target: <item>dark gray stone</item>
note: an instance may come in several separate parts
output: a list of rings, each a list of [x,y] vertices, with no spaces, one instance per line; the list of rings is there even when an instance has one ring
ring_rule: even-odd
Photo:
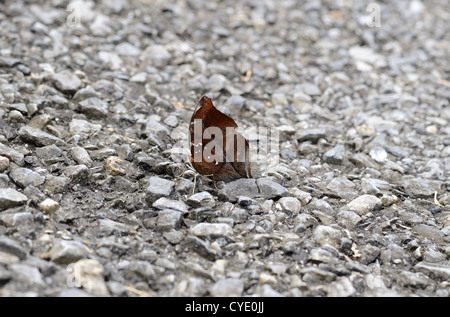
[[[166,65],[170,62],[171,58],[171,55],[163,45],[154,44],[149,46],[144,50],[144,51],[141,56],[141,60],[142,59],[145,61],[150,65],[158,67],[162,67]]]
[[[80,102],[79,103],[79,107],[80,111],[88,116],[93,117],[103,117],[107,115],[108,113],[108,103],[96,97],[91,97],[89,98],[84,100]]]
[[[213,74],[206,82],[206,86],[205,88],[209,91],[213,92],[217,92],[223,89],[228,82],[228,80],[224,75],[220,74]]]
[[[280,207],[280,209],[290,215],[295,215],[299,213],[301,208],[301,204],[299,200],[295,198],[291,197],[283,197],[279,199],[278,203]]]
[[[403,187],[406,193],[414,197],[428,198],[429,197],[434,196],[435,192],[440,192],[443,185],[443,181],[434,180],[430,180],[422,178],[405,178],[402,182]]]
[[[362,216],[372,211],[379,209],[381,206],[381,200],[375,196],[366,194],[359,197],[353,200],[344,207],[345,210],[355,211],[358,215]]]
[[[7,269],[2,266],[0,266],[0,287],[1,287],[10,281],[12,277],[12,275]]]
[[[145,128],[143,132],[147,137],[148,141],[152,144],[154,144],[163,149],[165,146],[164,141],[170,133],[169,129],[163,124],[153,119],[148,119]]]
[[[15,168],[10,172],[10,176],[15,183],[19,186],[23,188],[24,188],[31,185],[32,186],[37,187],[41,185],[45,182],[45,177],[29,169],[25,168]]]
[[[87,182],[89,177],[89,169],[84,165],[75,165],[73,166],[69,166],[64,169],[63,174],[65,176],[69,178],[72,183],[79,183],[83,184]]]
[[[350,159],[349,160],[357,166],[368,167],[376,169],[378,169],[378,164],[371,158],[367,155],[363,153],[357,153],[348,158]]]
[[[25,164],[24,157],[24,155],[18,151],[7,146],[1,143],[0,144],[0,155],[6,156],[7,157],[12,161],[17,164],[17,165],[22,166]]]
[[[180,227],[182,222],[183,216],[182,212],[175,210],[169,209],[165,209],[158,212],[157,228],[160,230],[165,231],[178,228]]]
[[[176,244],[180,243],[183,239],[184,237],[184,233],[181,231],[173,229],[171,229],[163,233],[163,237],[170,243],[172,244]]]
[[[317,244],[322,246],[326,244],[331,244],[332,246],[339,247],[340,240],[342,236],[342,234],[340,230],[333,228],[329,226],[322,225],[318,225],[314,230],[313,235],[314,240]]]
[[[441,230],[434,228],[424,224],[420,224],[413,227],[412,230],[414,232],[420,236],[434,241],[437,243],[442,244],[444,243],[444,235]]]
[[[69,288],[71,289],[66,289],[61,291],[58,296],[61,297],[68,297],[73,298],[82,297],[80,298],[87,297],[93,297],[95,296],[81,289],[75,288]]]
[[[84,148],[80,147],[72,147],[70,150],[71,155],[74,160],[79,164],[82,165],[86,165],[87,167],[91,167],[93,162],[89,155],[89,154]]]
[[[314,128],[303,131],[305,130],[300,130],[296,132],[295,136],[296,138],[299,142],[310,141],[314,143],[317,143],[319,139],[324,138],[326,138],[326,133],[328,132],[324,129],[320,128]]]
[[[337,210],[331,206],[329,202],[325,200],[321,199],[316,199],[318,200],[313,200],[309,205],[313,210],[317,210],[324,213],[328,215],[334,216],[336,214]]]
[[[338,277],[335,281],[331,282],[327,287],[327,292],[328,292],[327,296],[332,297],[348,297],[353,296],[357,292],[351,281],[348,277]]]
[[[329,164],[334,164],[339,165],[340,163],[341,165],[344,160],[346,155],[345,146],[341,145],[336,145],[336,146],[328,151],[324,154],[324,162],[328,163]]]
[[[128,270],[132,277],[133,278],[140,280],[144,279],[144,281],[151,281],[155,279],[156,275],[155,269],[153,267],[150,263],[143,261],[133,261],[128,264]]]
[[[216,203],[215,202],[214,197],[208,192],[199,192],[189,197],[186,203],[196,208],[199,207],[214,207]]]
[[[94,124],[82,119],[72,119],[72,120],[69,124],[69,132],[75,135],[79,135],[81,137],[86,138],[92,134],[92,133],[99,132],[102,128],[103,127],[99,124]]]
[[[10,180],[8,176],[4,174],[0,174],[0,188],[9,188],[10,186]]]
[[[222,223],[199,223],[189,229],[189,233],[195,236],[204,237],[227,237],[231,238],[233,235],[233,230],[230,225]]]
[[[2,212],[4,213],[0,213],[0,223],[5,224],[3,225],[11,227],[18,226],[23,226],[32,224],[34,217],[32,213],[30,212],[16,212],[10,213]]]
[[[120,222],[114,221],[110,219],[99,219],[97,222],[97,229],[99,233],[103,236],[108,236],[114,234],[121,235],[126,236],[124,235],[129,235],[134,229],[135,231],[136,226],[132,225],[128,225]]]
[[[386,181],[380,179],[368,178],[363,178],[361,184],[361,188],[363,193],[367,194],[376,195],[382,193],[387,193],[391,190],[391,185]]]
[[[246,101],[247,100],[243,97],[239,95],[233,95],[228,98],[224,105],[225,106],[229,109],[230,113],[237,114],[239,114],[242,110]]]
[[[80,79],[74,74],[67,70],[66,71],[62,71],[53,75],[52,77],[53,83],[57,89],[64,93],[73,94],[81,87],[82,83]]]
[[[70,182],[70,178],[68,177],[58,176],[54,176],[50,174],[46,176],[45,184],[44,185],[44,189],[45,193],[50,194],[62,193],[66,191]]]
[[[359,215],[352,211],[351,211],[344,210],[337,213],[337,220],[339,224],[346,228],[351,230],[355,228],[357,224],[361,221],[361,217]]]
[[[315,263],[336,263],[336,259],[339,255],[337,249],[333,248],[328,245],[326,245],[323,247],[312,248],[308,255],[308,261]]]
[[[3,252],[15,255],[16,256],[20,259],[23,260],[27,257],[28,251],[23,247],[16,241],[8,237],[3,236],[1,237],[0,238],[0,251]]]
[[[38,146],[43,146],[55,144],[58,145],[63,145],[66,143],[59,138],[51,134],[45,132],[39,129],[28,126],[24,126],[19,130],[18,134],[21,139],[26,142],[34,144]]]
[[[28,264],[22,263],[17,263],[9,266],[9,269],[12,273],[15,281],[23,287],[27,289],[32,289],[41,288],[46,286],[43,276],[37,267]]]
[[[152,207],[159,209],[170,209],[178,211],[184,214],[188,213],[188,208],[184,202],[180,201],[173,200],[163,197],[161,197],[152,204]]]
[[[228,278],[217,281],[214,285],[213,285],[210,291],[211,295],[215,297],[241,297],[244,290],[244,283],[241,279],[233,278]]]
[[[58,147],[54,144],[50,145],[39,148],[36,149],[36,154],[39,159],[46,164],[50,165],[55,163],[64,161],[65,160],[63,151]]]
[[[88,85],[87,86],[78,90],[74,95],[72,99],[74,102],[78,102],[89,98],[92,97],[99,97],[99,95],[92,86]]]
[[[77,241],[73,241],[61,240],[56,243],[49,252],[50,259],[55,263],[60,264],[69,264],[77,261],[84,258],[87,253],[87,249],[82,243]]]
[[[286,196],[288,195],[288,192],[286,188],[279,184],[269,179],[258,179],[257,178],[256,183],[258,187],[260,195],[260,197],[267,199],[274,199]],[[246,193],[241,193],[241,195],[250,196],[248,197],[253,198],[256,196],[251,196],[244,194]]]
[[[214,249],[206,242],[195,236],[187,236],[185,240],[187,245],[190,249],[204,258],[210,261],[214,261],[220,257],[220,253],[215,249]]]
[[[359,261],[363,264],[367,265],[374,262],[379,256],[381,252],[380,248],[375,246],[369,245],[365,245],[358,248],[360,255]]]
[[[0,209],[4,209],[7,208],[21,205],[27,202],[28,198],[23,194],[11,188],[0,188]]]
[[[172,181],[161,178],[159,177],[153,176],[149,178],[146,193],[146,198],[148,203],[153,203],[158,199],[162,197],[167,197],[172,193],[175,183]]]
[[[233,202],[237,202],[237,196],[246,196],[252,198],[259,197],[259,192],[258,187],[254,179],[245,179],[243,178],[226,184],[221,192],[223,198],[228,201]]]
[[[296,228],[300,225],[302,225],[305,229],[306,231],[306,228],[312,228],[317,226],[318,225],[318,221],[312,216],[308,214],[302,213],[301,213],[294,219],[294,223],[296,227]]]
[[[386,148],[387,152],[388,152],[393,155],[400,158],[409,157],[410,155],[410,150],[404,147],[399,146],[387,145]]]
[[[448,281],[450,278],[450,263],[446,262],[440,263],[439,264],[423,262],[420,262],[414,266],[413,270],[417,272],[421,272],[435,279],[438,279],[444,281]]]
[[[358,196],[358,192],[357,192],[355,183],[354,183],[346,178],[342,177],[338,177],[334,178],[327,184],[326,189],[330,191],[332,194],[344,199],[349,200],[356,198]]]

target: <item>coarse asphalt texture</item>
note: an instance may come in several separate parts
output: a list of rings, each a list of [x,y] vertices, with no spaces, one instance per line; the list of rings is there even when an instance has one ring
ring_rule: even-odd
[[[445,0],[347,1],[244,0],[238,1],[112,0],[108,1],[26,0],[1,0],[0,5],[0,296],[278,296],[295,297],[450,296],[450,2]],[[215,183],[186,166],[190,156],[185,147],[189,121],[197,101],[205,94],[254,139],[268,130],[277,135],[274,153],[263,153],[252,163],[252,179]]]

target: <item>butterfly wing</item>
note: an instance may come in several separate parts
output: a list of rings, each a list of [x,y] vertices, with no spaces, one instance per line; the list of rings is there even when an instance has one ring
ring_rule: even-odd
[[[249,155],[249,145],[247,140],[240,134],[235,131],[237,125],[233,119],[216,109],[213,104],[211,99],[204,95],[198,103],[192,116],[189,128],[190,134],[191,156],[191,161],[194,168],[202,175],[212,175],[214,180],[219,181],[230,181],[241,178],[251,178]],[[214,129],[222,134],[222,142],[215,134],[213,138],[208,138],[205,132],[208,129]],[[205,157],[206,153],[210,153],[219,158],[212,161],[210,156]],[[231,136],[230,131],[234,131]]]

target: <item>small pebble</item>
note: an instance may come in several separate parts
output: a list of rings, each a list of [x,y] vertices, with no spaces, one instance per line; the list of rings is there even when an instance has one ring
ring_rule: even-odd
[[[186,203],[194,207],[214,207],[216,203],[214,197],[208,192],[199,192],[189,197]]]
[[[9,167],[9,159],[6,157],[0,156],[0,173],[1,173],[8,169]]]
[[[381,200],[375,196],[371,195],[363,195],[353,200],[345,206],[345,209],[348,210],[356,212],[358,215],[362,216],[372,211],[379,209],[381,206]]]
[[[111,175],[126,175],[126,164],[124,160],[118,157],[114,156],[109,156],[111,157],[106,158],[104,162],[104,166],[106,173],[110,174]]]
[[[59,203],[49,198],[47,198],[39,204],[39,207],[43,210],[48,214],[52,214],[58,210],[60,206]]]

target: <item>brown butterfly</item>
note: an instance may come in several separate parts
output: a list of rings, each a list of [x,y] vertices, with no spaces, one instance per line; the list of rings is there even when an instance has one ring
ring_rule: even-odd
[[[233,119],[216,109],[213,104],[210,98],[203,96],[198,103],[191,118],[189,129],[190,134],[191,162],[196,171],[203,175],[212,176],[214,181],[223,181],[227,182],[242,178],[252,178],[251,174],[249,144],[247,140],[240,134],[236,132],[237,125]]]

